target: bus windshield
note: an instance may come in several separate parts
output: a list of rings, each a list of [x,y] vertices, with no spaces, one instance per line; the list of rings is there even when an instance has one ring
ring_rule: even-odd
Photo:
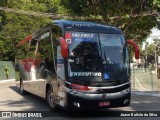
[[[125,42],[122,35],[120,34],[99,34],[99,37],[101,45],[101,53],[104,65],[105,64],[116,64],[120,63],[118,64],[122,63],[122,55],[123,49]]]
[[[72,36],[71,41],[68,42],[69,50],[69,65],[70,69],[72,72],[89,71],[97,71],[98,67],[98,59],[100,56],[98,36],[96,33],[89,33],[75,32],[71,34],[73,35]]]
[[[115,74],[119,73],[126,72],[127,68],[126,66],[127,60],[127,50],[125,46],[125,42],[124,38],[122,34],[102,34],[94,33],[76,32],[72,32],[71,35],[71,39],[67,39],[68,44],[69,48],[69,55],[68,64],[69,72],[69,76],[73,77],[78,76],[97,76],[107,72],[109,73],[110,71],[110,77],[111,75],[113,79],[115,75]]]

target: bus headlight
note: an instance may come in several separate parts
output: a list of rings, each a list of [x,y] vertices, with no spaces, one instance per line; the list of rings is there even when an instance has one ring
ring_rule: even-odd
[[[121,92],[125,94],[129,93],[131,90],[132,89],[128,88],[122,91]]]

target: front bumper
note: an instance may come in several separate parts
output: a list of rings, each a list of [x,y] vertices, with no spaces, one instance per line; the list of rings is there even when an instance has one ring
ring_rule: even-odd
[[[75,108],[78,109],[83,109],[100,108],[106,108],[117,107],[128,106],[130,104],[130,100],[131,94],[130,88],[124,90],[119,92],[113,93],[108,93],[96,94],[81,92],[70,89],[67,88],[67,92],[68,102],[69,107]],[[103,106],[99,106],[100,101],[101,102],[106,102],[110,104],[108,104]]]

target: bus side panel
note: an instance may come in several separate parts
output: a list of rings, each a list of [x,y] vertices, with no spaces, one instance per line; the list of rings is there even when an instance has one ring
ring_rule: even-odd
[[[31,65],[31,63],[30,65],[32,59],[27,59],[28,50],[29,48],[28,43],[24,43],[23,46],[18,47],[17,50],[15,65],[16,65],[15,68],[16,80],[16,84],[19,88],[20,86],[20,80],[22,80],[24,85],[23,84],[23,89],[27,91],[28,89],[28,83],[31,79],[30,75],[30,71],[29,69]]]

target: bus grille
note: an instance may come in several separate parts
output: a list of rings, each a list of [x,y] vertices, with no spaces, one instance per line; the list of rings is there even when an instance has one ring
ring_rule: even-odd
[[[104,89],[99,89],[96,91],[98,94],[105,93],[114,93],[122,91],[130,87],[130,84],[126,84],[126,85],[114,88]]]

